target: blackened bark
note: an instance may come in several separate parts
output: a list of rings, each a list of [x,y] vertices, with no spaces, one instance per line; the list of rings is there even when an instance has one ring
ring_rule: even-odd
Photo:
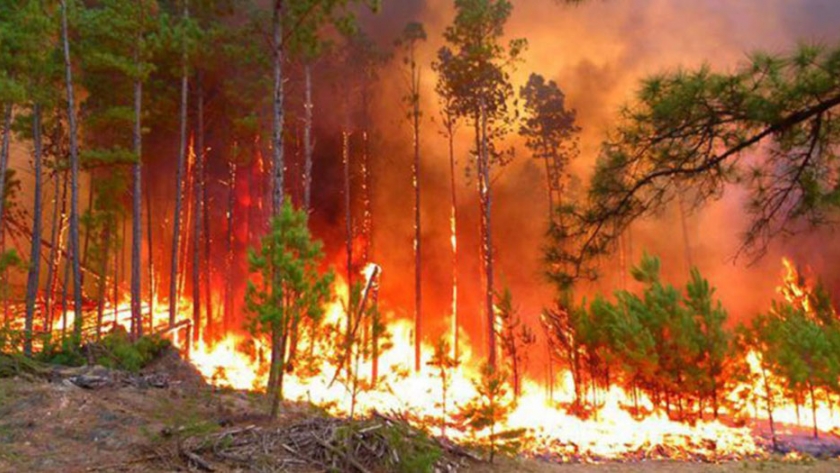
[[[40,258],[42,225],[42,150],[41,107],[36,103],[33,108],[33,117],[34,167],[34,194],[33,217],[33,226],[26,296],[24,351],[25,356],[32,357],[33,324],[35,307],[39,283],[40,268],[41,264]]]

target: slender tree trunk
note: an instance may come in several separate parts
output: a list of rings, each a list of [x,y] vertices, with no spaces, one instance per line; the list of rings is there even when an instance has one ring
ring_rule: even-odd
[[[817,439],[819,438],[819,434],[817,420],[817,410],[815,394],[815,390],[813,384],[808,383],[809,392],[810,396],[812,412],[813,438]]]
[[[62,320],[61,337],[63,342],[67,335],[67,318],[68,296],[68,291],[72,262],[72,243],[69,238],[66,244],[66,254],[68,255],[65,259],[64,268],[64,272],[62,284],[61,305],[61,322]]]
[[[284,111],[283,107],[284,99],[283,66],[284,55],[283,34],[283,28],[284,0],[274,0],[273,33],[274,65],[273,126],[273,170],[274,174],[273,185],[273,211],[275,215],[279,215],[284,200],[284,140],[283,134],[284,118]]]
[[[495,368],[497,355],[495,325],[494,296],[494,276],[491,215],[492,211],[492,200],[490,186],[490,168],[489,149],[487,131],[487,112],[482,101],[480,112],[480,133],[479,164],[478,168],[479,176],[479,186],[481,210],[482,252],[486,282],[485,307],[488,319],[487,333],[488,337],[488,363]]]
[[[458,360],[460,352],[459,347],[458,293],[458,260],[457,227],[458,216],[457,203],[456,168],[456,163],[454,149],[454,125],[452,116],[447,116],[447,131],[449,152],[450,172],[450,190],[451,198],[450,221],[450,243],[452,251],[452,298],[451,307],[452,313],[451,328],[453,340],[453,359]]]
[[[54,194],[53,203],[53,211],[51,233],[51,240],[53,244],[49,255],[46,280],[44,315],[44,327],[47,332],[51,332],[52,328],[56,268],[61,251],[60,231],[60,227],[63,223],[63,208],[61,211],[61,220],[59,220],[59,205],[61,200],[63,206],[63,200],[60,193],[60,175],[57,163],[57,155],[56,158],[56,164],[53,175]]]
[[[225,266],[225,272],[229,276],[225,278],[225,301],[224,326],[226,334],[230,330],[233,322],[233,300],[232,277],[234,254],[234,221],[235,199],[236,167],[235,163],[229,163],[228,192],[227,227],[227,248]]]
[[[304,211],[308,214],[311,210],[311,192],[314,143],[312,139],[313,113],[314,105],[312,95],[312,68],[311,64],[307,62],[304,67],[305,88],[304,133]]]
[[[104,228],[103,233],[104,246],[100,271],[99,289],[98,300],[97,315],[96,336],[97,340],[101,340],[102,326],[104,319],[104,310],[107,282],[107,276],[112,227],[109,225]]]
[[[81,265],[84,269],[88,267],[88,257],[90,240],[90,236],[92,228],[92,220],[84,229],[84,238],[83,240]],[[88,172],[89,179],[87,205],[85,209],[89,216],[93,217],[94,201],[94,189],[93,182],[96,179],[92,170]],[[84,287],[86,274],[82,271],[82,286]]]
[[[181,61],[180,129],[178,161],[176,175],[176,185],[175,206],[173,220],[173,240],[171,250],[171,256],[169,298],[169,322],[170,326],[175,324],[177,312],[178,293],[177,288],[179,261],[179,253],[181,226],[181,219],[183,195],[183,180],[187,149],[187,113],[189,86],[187,72],[187,60],[186,49],[183,50]],[[185,21],[188,17],[187,2],[184,2],[184,8],[183,17]],[[197,327],[195,317],[192,324]]]
[[[271,340],[272,342],[270,367],[270,371],[267,391],[270,397],[271,413],[270,411],[271,418],[278,418],[280,399],[279,386],[282,353],[281,355],[282,343],[279,323],[275,323],[272,328]]]
[[[153,316],[155,313],[155,297],[156,287],[155,289],[156,274],[154,268],[154,259],[153,220],[153,208],[152,191],[151,186],[147,185],[144,190],[146,201],[147,246],[148,260],[148,265],[149,299],[148,303],[150,316],[150,324],[154,325]]]
[[[762,376],[766,393],[766,410],[768,417],[771,434],[772,445],[774,450],[777,449],[777,442],[773,414],[773,401],[766,368],[762,367]]]
[[[131,335],[136,339],[143,336],[143,323],[141,301],[141,255],[142,233],[142,104],[143,84],[141,78],[136,78],[134,84],[134,128],[133,132],[134,152],[137,160],[133,167],[133,185],[132,234],[131,267],[131,310],[132,314]],[[140,43],[142,39],[137,37],[138,44],[135,50],[135,64],[140,65]]]
[[[41,263],[40,259],[42,224],[42,151],[41,108],[39,104],[34,104],[33,111],[34,173],[34,194],[33,217],[33,226],[26,299],[24,353],[27,357],[32,357],[33,324],[36,301],[38,291],[40,270]]]
[[[414,157],[412,169],[413,177],[413,187],[415,200],[414,205],[414,231],[415,283],[415,371],[419,372],[421,368],[421,347],[423,334],[422,325],[422,265],[421,210],[420,164],[420,139],[419,132],[420,128],[419,87],[419,75],[414,58],[413,46],[410,59],[411,63],[413,143]]]
[[[678,209],[680,216],[681,227],[683,239],[684,251],[684,255],[687,268],[687,273],[689,273],[693,267],[693,262],[687,218],[683,194],[680,190],[680,185],[677,186],[678,192],[677,199],[678,205]]]
[[[200,194],[196,198],[200,200],[203,211],[201,214],[204,230],[203,234],[204,262],[205,314],[208,328],[213,320],[213,303],[211,297],[211,249],[208,195],[207,189],[208,185],[207,175],[208,171],[205,141],[204,108],[203,79],[203,72],[199,70],[197,74],[197,144],[199,149],[198,158],[201,163],[201,171],[197,177],[200,181]],[[196,244],[200,245],[201,238],[196,238]]]
[[[70,238],[70,245],[72,249],[72,268],[74,287],[74,338],[77,343],[81,341],[81,332],[83,323],[82,316],[82,296],[80,258],[79,225],[79,155],[77,138],[78,133],[75,109],[74,87],[70,54],[69,35],[67,21],[67,9],[66,0],[61,0],[62,14],[62,35],[68,106],[69,137],[70,143],[71,193]]]
[[[349,350],[351,349],[353,316],[354,309],[351,303],[353,299],[353,226],[351,198],[350,163],[349,142],[350,134],[344,130],[342,137],[342,156],[344,171],[345,224],[346,236],[346,274],[348,291],[345,348],[347,363],[350,363]]]
[[[0,235],[5,231],[4,223],[5,219],[4,207],[5,195],[6,173],[8,165],[8,161],[11,135],[12,115],[12,105],[7,103],[4,108],[3,129],[2,144],[0,144]]]
[[[198,123],[196,133],[200,140],[198,148],[195,154],[196,159],[193,183],[194,191],[194,202],[193,239],[194,237],[193,254],[192,282],[193,288],[193,316],[194,320],[201,321],[201,287],[200,283],[201,267],[200,263],[202,231],[203,211],[202,189],[203,185],[204,163],[203,123]],[[199,117],[201,116],[202,108],[201,100],[199,97],[198,101]],[[210,331],[209,316],[205,323],[206,328],[205,332]],[[206,303],[209,310],[210,303],[209,298]]]

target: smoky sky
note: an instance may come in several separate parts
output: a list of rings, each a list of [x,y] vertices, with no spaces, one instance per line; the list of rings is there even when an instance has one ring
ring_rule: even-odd
[[[631,101],[642,77],[707,64],[721,71],[732,71],[745,63],[753,51],[784,53],[804,42],[835,46],[839,39],[840,3],[828,0],[770,1],[595,0],[574,7],[552,0],[516,0],[506,32],[509,38],[526,37],[530,47],[513,75],[514,87],[519,88],[532,71],[558,81],[577,113],[582,132],[580,158],[572,165],[575,174],[584,180],[591,174],[600,144],[615,121],[620,106]],[[679,285],[687,279],[689,260],[711,280],[735,320],[743,320],[768,307],[781,273],[780,256],[789,255],[824,278],[836,295],[840,295],[840,275],[824,262],[839,253],[830,230],[812,231],[800,237],[775,242],[763,258],[736,257],[746,223],[743,191],[730,187],[720,201],[689,214],[685,237],[675,207],[634,225],[630,259],[637,261],[643,251],[661,256],[665,278]],[[428,261],[423,284],[440,302],[431,302],[432,310],[445,311],[448,298],[448,251],[447,162],[444,142],[434,121],[439,111],[433,92],[435,76],[428,66],[443,41],[440,35],[453,18],[453,2],[446,0],[386,1],[379,15],[362,15],[363,27],[384,44],[393,40],[407,21],[423,21],[430,38],[422,47],[424,127],[422,136],[424,197],[423,216]],[[513,135],[509,141],[518,150],[515,161],[498,171],[494,191],[494,238],[501,284],[509,285],[526,318],[534,322],[541,308],[550,302],[552,292],[542,278],[541,249],[544,243],[546,197],[543,172]],[[381,176],[393,185],[378,189],[375,208],[379,209],[379,258],[396,262],[384,277],[398,280],[407,296],[397,298],[405,313],[411,311],[410,201],[404,191],[410,177],[410,128],[395,110],[403,89],[402,71],[397,63],[385,77],[380,93],[381,149],[388,155],[390,164]],[[461,310],[474,318],[481,286],[474,181],[458,175],[461,220],[459,229],[460,277],[467,302]],[[615,263],[605,262],[600,282],[580,288],[582,295],[619,288],[622,280]],[[461,128],[457,147],[460,167],[469,159],[469,130]],[[476,330],[480,323],[467,324]],[[439,318],[431,311],[425,316]]]

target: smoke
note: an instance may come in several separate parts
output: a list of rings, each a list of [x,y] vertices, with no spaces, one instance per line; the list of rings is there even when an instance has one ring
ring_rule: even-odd
[[[584,182],[591,173],[600,145],[623,104],[631,101],[645,76],[708,64],[719,70],[735,70],[753,51],[786,52],[802,41],[834,44],[840,36],[830,18],[838,18],[840,3],[816,0],[792,3],[781,0],[736,2],[723,1],[687,2],[672,0],[594,1],[573,8],[551,0],[514,1],[514,12],[507,29],[509,38],[526,37],[530,46],[512,78],[518,90],[532,71],[558,81],[577,113],[582,132],[580,157],[571,168]],[[826,231],[772,244],[765,256],[755,262],[739,254],[741,233],[746,226],[743,193],[733,187],[716,203],[688,214],[685,239],[676,205],[657,218],[633,225],[628,265],[639,260],[643,251],[662,257],[664,277],[678,285],[687,280],[689,261],[711,280],[734,320],[745,320],[768,307],[781,273],[780,256],[786,255],[822,274],[837,294],[838,278],[822,261],[831,236]],[[423,155],[424,317],[442,330],[448,310],[450,275],[448,220],[448,163],[445,139],[440,134],[439,110],[433,91],[436,78],[428,66],[442,43],[442,33],[453,17],[452,1],[444,0],[388,2],[380,15],[365,17],[364,25],[384,44],[392,41],[406,21],[423,21],[430,39],[422,48],[424,125],[421,134]],[[526,319],[534,325],[541,309],[551,302],[552,290],[543,280],[541,259],[546,221],[546,193],[543,173],[514,135],[509,142],[518,149],[515,162],[495,172],[493,226],[500,287],[508,284]],[[381,138],[375,159],[380,159],[375,209],[377,254],[385,268],[384,291],[404,313],[412,313],[411,195],[410,190],[411,131],[402,111],[403,78],[398,59],[384,75],[378,95],[378,125]],[[479,309],[482,279],[478,256],[479,240],[475,184],[462,171],[470,158],[470,130],[461,127],[455,148],[459,162],[459,241],[462,320],[471,334],[484,333]],[[582,288],[582,293],[614,290],[622,285],[617,257],[603,263],[601,282]]]
[[[679,0],[594,0],[572,8],[554,0],[517,0],[507,31],[509,38],[526,37],[530,46],[512,77],[517,91],[533,71],[557,81],[576,110],[582,131],[580,156],[571,169],[584,182],[591,173],[599,147],[623,103],[631,101],[642,77],[708,63],[716,69],[733,70],[745,61],[749,52],[759,49],[782,53],[804,40],[835,44],[840,38],[835,19],[840,17],[840,3],[830,0],[764,0],[687,2]],[[730,188],[721,201],[687,216],[689,252],[685,247],[681,224],[675,206],[658,218],[636,223],[632,229],[630,262],[638,260],[643,251],[662,256],[665,278],[680,284],[687,278],[688,258],[718,287],[718,293],[735,320],[743,320],[768,307],[781,273],[780,256],[786,254],[822,275],[835,295],[840,293],[840,274],[828,265],[839,256],[828,229],[773,244],[767,255],[752,266],[747,258],[734,259],[746,221],[742,192]],[[451,292],[449,161],[434,86],[437,78],[430,67],[454,12],[452,0],[386,0],[379,14],[360,13],[361,26],[383,49],[390,49],[407,21],[423,21],[430,39],[418,51],[422,72],[422,201],[424,321],[432,337],[446,328]],[[402,317],[413,313],[413,196],[411,190],[411,129],[402,97],[406,94],[405,72],[399,53],[380,73],[372,102],[371,159],[374,227],[372,259],[382,266],[382,306]],[[547,211],[545,181],[540,164],[531,158],[513,132],[507,144],[516,148],[516,158],[510,165],[495,171],[493,225],[498,287],[509,286],[525,320],[536,326],[539,311],[551,302],[552,290],[543,280],[541,262]],[[316,94],[315,101],[316,149],[313,190],[313,230],[325,242],[330,261],[340,263],[344,237],[340,133],[345,121],[341,107],[349,92],[342,88],[342,72],[320,63],[315,66]],[[470,160],[470,130],[462,123],[456,136],[460,310],[463,326],[479,344],[486,319],[481,314],[482,278],[479,257],[479,219],[475,180],[464,171]],[[208,104],[208,156],[213,254],[224,255],[231,132],[224,115],[242,111],[216,98]],[[155,230],[161,255],[171,240],[168,231],[174,187],[175,128],[168,124],[169,132],[149,138],[154,155],[147,157],[155,201],[154,218],[165,223]],[[583,294],[616,289],[622,284],[617,257],[603,263],[604,277],[596,284],[582,288]],[[289,128],[299,127],[301,93],[298,70],[292,66],[287,107]],[[22,171],[23,189],[32,189],[28,146],[13,146],[11,166]],[[256,236],[240,237],[237,279],[245,280],[244,249]],[[223,86],[226,70],[207,78],[208,97]],[[354,168],[354,212],[360,222],[358,164]],[[299,169],[300,152],[288,151],[291,170]],[[359,164],[361,141],[354,133],[352,157]],[[238,176],[240,186],[247,185],[247,155]],[[261,226],[259,213],[250,216],[252,230]],[[240,153],[249,154],[247,143],[240,142]],[[31,198],[24,192],[22,205],[30,205]],[[224,276],[217,261],[217,276]]]

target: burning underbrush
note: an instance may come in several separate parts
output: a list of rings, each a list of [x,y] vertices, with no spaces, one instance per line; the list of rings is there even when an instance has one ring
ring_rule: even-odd
[[[735,330],[730,348],[740,355],[724,354],[739,369],[722,368],[718,374],[727,377],[712,396],[650,383],[641,374],[633,380],[627,377],[628,368],[616,360],[608,377],[600,377],[594,354],[605,357],[615,355],[602,345],[596,353],[582,344],[566,355],[575,355],[586,368],[575,374],[573,359],[556,356],[554,379],[547,383],[522,373],[516,378],[509,373],[510,363],[495,371],[480,363],[467,334],[461,332],[457,358],[446,336],[435,345],[423,344],[421,370],[414,370],[412,323],[381,316],[386,329],[378,332],[360,318],[356,336],[348,347],[344,341],[348,287],[340,278],[334,284],[335,299],[328,304],[320,326],[303,328],[295,341],[296,358],[284,369],[283,398],[318,407],[339,420],[308,420],[293,429],[252,428],[223,431],[215,440],[203,437],[188,449],[201,459],[208,456],[225,461],[255,461],[256,445],[275,444],[289,454],[284,461],[339,468],[359,462],[357,470],[392,462],[397,450],[392,443],[392,429],[411,429],[407,436],[432,439],[436,449],[448,446],[464,455],[512,453],[553,462],[634,461],[661,459],[713,462],[764,457],[771,451],[790,451],[811,433],[835,438],[840,429],[840,416],[836,411],[837,394],[828,383],[815,383],[817,361],[800,377],[786,377],[782,361],[771,351],[783,349],[772,336],[751,338]],[[200,372],[205,381],[217,387],[246,391],[264,391],[269,375],[270,348],[267,339],[231,332],[215,339],[199,335],[194,343],[187,319],[171,328],[162,310],[147,319],[148,329],[169,338]],[[815,289],[798,274],[792,264],[785,262],[786,273],[779,291],[788,306],[802,309],[796,313],[815,323],[825,312]],[[105,308],[112,315],[102,332],[129,325],[128,304]],[[354,298],[366,302],[379,270],[368,271]],[[815,443],[808,453],[820,455],[840,453],[835,440]],[[756,319],[781,324],[781,308]],[[62,327],[72,327],[72,313],[68,313],[53,335],[58,339]],[[649,373],[660,378],[671,374],[665,370]],[[193,312],[186,303],[179,310],[185,315]],[[499,304],[501,327],[506,309]],[[88,326],[87,337],[96,336]],[[687,374],[682,383],[693,382]]]

